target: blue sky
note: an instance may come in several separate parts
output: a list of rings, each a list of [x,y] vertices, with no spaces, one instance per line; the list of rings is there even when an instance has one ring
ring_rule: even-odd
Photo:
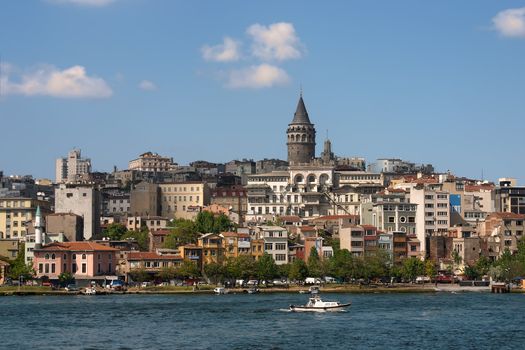
[[[318,154],[327,130],[336,155],[365,157],[369,162],[382,157],[396,157],[419,163],[433,163],[437,170],[478,178],[483,170],[486,179],[514,176],[525,184],[525,164],[520,157],[524,144],[525,90],[525,1],[407,1],[266,1],[35,0],[31,1],[4,1],[0,6],[0,52],[2,63],[0,107],[0,169],[7,174],[32,174],[37,177],[54,177],[54,159],[77,147],[92,160],[94,170],[105,171],[127,167],[127,162],[146,150],[173,157],[181,165],[197,159],[222,162],[238,158],[286,158],[285,129],[292,118],[302,84],[306,106],[318,132]]]

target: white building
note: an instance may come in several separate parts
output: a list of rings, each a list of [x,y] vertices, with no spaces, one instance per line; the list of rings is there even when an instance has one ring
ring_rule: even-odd
[[[91,160],[86,158],[81,158],[81,149],[72,149],[68,154],[68,158],[58,158],[56,161],[56,178],[55,182],[58,183],[72,182],[76,181],[78,175],[89,174],[91,171]]]
[[[257,239],[264,239],[264,252],[271,255],[277,265],[282,265],[288,263],[288,231],[284,228],[277,226],[258,226],[256,229],[256,235]]]
[[[418,239],[421,243],[421,251],[424,257],[427,251],[425,237],[443,235],[447,233],[450,225],[450,215],[449,204],[450,202],[449,193],[441,190],[441,184],[428,184],[426,185],[417,185],[410,189],[410,203],[417,204],[416,221],[416,234]]]

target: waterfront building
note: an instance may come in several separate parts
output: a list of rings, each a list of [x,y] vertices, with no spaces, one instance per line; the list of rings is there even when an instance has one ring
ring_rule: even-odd
[[[312,220],[316,230],[322,230],[327,232],[333,235],[337,236],[341,227],[352,225],[357,225],[360,223],[360,219],[359,215],[347,214],[341,215],[328,215],[319,217]]]
[[[104,276],[115,275],[115,271],[117,259],[118,249],[111,248],[94,242],[66,242],[60,243],[56,242],[45,245],[40,248],[35,247],[34,251],[33,268],[35,269],[37,279],[46,276],[52,280],[58,280],[58,276],[64,272],[72,273],[77,281],[82,280],[86,281],[96,279],[104,279]]]
[[[181,265],[183,261],[182,257],[177,254],[159,254],[155,252],[127,252],[125,255],[125,268],[123,268],[118,272],[126,276],[126,281],[130,282],[130,273],[136,270],[144,271],[153,278],[163,269],[175,268]]]
[[[202,248],[202,261],[204,265],[212,263],[222,263],[224,260],[224,255],[223,238],[220,234],[214,233],[207,233],[202,235],[198,239],[198,246]]]
[[[101,195],[100,191],[94,187],[89,185],[72,185],[60,184],[58,188],[55,189],[55,213],[70,213],[78,215],[83,218],[83,238],[86,240],[90,239],[92,236],[100,234],[100,219],[101,215],[100,211]]]
[[[196,244],[185,244],[187,245],[183,245],[179,246],[179,255],[184,259],[182,260],[187,260],[191,261],[196,264],[196,265],[201,271],[203,267],[203,247],[195,245]]]
[[[513,253],[517,251],[519,241],[523,238],[525,229],[525,214],[517,214],[510,212],[496,212],[488,215],[485,221],[481,226],[479,235],[482,239],[482,250],[484,255],[494,260],[500,257],[506,249]]]
[[[76,182],[79,176],[91,173],[91,160],[87,158],[81,158],[81,149],[72,149],[68,154],[67,158],[58,158],[56,161],[56,176],[55,181],[57,184],[69,182]]]
[[[234,258],[238,257],[242,255],[247,255],[251,256],[252,252],[250,239],[250,235],[248,233],[228,232],[223,232],[219,235],[222,237],[223,250],[225,258],[233,257]]]
[[[365,196],[360,206],[361,224],[376,226],[379,230],[388,232],[399,231],[405,232],[408,234],[416,234],[416,222],[417,204],[410,203],[404,191],[403,190],[393,191],[392,190]]]

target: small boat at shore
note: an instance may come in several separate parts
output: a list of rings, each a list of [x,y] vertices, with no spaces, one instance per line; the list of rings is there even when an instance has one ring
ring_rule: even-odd
[[[335,311],[339,311],[351,305],[351,303],[342,303],[335,301],[323,301],[320,296],[317,294],[311,297],[310,296],[308,303],[304,305],[290,305],[289,309],[296,312],[311,311],[316,312]]]
[[[228,294],[229,290],[223,287],[217,287],[212,290],[216,293],[215,294],[219,295]]]
[[[88,287],[84,289],[83,292],[84,295],[96,295],[97,293],[97,291],[95,287]]]

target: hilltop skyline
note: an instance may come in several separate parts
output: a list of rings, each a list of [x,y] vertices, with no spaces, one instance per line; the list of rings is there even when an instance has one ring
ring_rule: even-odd
[[[450,171],[458,175],[495,181],[499,177],[516,177],[521,185],[525,182],[525,165],[515,161],[513,156],[523,143],[523,61],[525,50],[525,3],[517,1],[494,2],[480,1],[475,7],[450,1],[424,5],[413,0],[400,5],[385,2],[382,6],[336,1],[329,6],[292,1],[283,4],[275,0],[247,4],[241,1],[214,3],[128,0],[48,0],[4,4],[0,17],[0,56],[1,60],[0,115],[4,130],[0,168],[6,174],[32,174],[36,177],[54,178],[54,161],[76,146],[93,161],[93,171],[111,171],[114,164],[121,169],[143,152],[152,151],[172,158],[181,165],[198,159],[220,162],[243,158],[286,158],[286,127],[292,119],[301,87],[310,118],[317,128],[317,154],[328,131],[336,155],[365,157],[369,164],[377,158],[401,158],[415,163],[432,163],[438,171]]]

